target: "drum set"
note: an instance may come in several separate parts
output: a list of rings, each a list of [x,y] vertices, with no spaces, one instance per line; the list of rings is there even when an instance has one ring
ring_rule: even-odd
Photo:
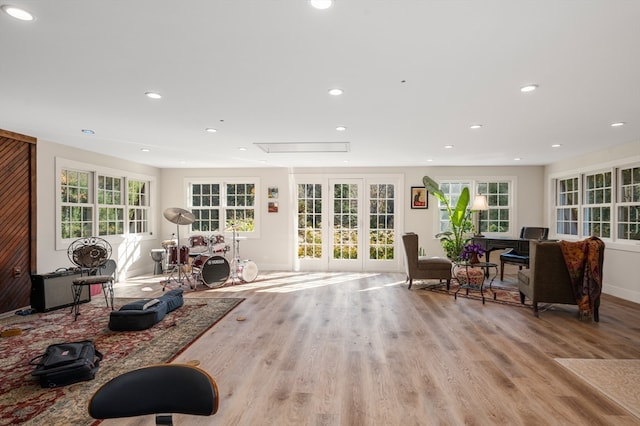
[[[224,235],[218,233],[207,236],[203,235],[193,235],[188,238],[189,245],[179,246],[180,237],[179,232],[180,225],[188,225],[194,222],[195,218],[191,212],[178,208],[170,208],[164,211],[164,217],[171,222],[176,224],[176,234],[173,234],[171,239],[163,241],[162,245],[165,252],[166,265],[165,270],[170,271],[162,291],[170,281],[175,281],[183,286],[185,280],[189,281],[190,287],[195,290],[199,281],[209,288],[216,288],[224,286],[231,277],[231,285],[242,282],[252,282],[257,278],[258,268],[254,261],[240,259],[240,240],[246,238],[238,235],[237,226],[233,226],[226,231],[232,231],[232,247],[226,244]],[[231,251],[231,261],[227,260],[227,253]]]

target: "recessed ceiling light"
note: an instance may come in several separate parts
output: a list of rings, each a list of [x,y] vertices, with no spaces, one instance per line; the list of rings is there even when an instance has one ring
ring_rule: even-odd
[[[553,148],[557,148],[561,147],[561,144],[552,144],[551,147]]]
[[[90,129],[82,129],[81,132],[85,134],[91,135],[95,134],[95,131],[94,131]]]
[[[328,91],[329,94],[333,96],[338,96],[343,94],[343,90],[338,88],[333,88]]]
[[[430,158],[430,159],[425,160],[428,162],[433,162],[433,159]]]
[[[140,150],[143,152],[150,152],[150,149],[148,148],[141,148]]]
[[[610,125],[612,127],[618,127],[623,126],[627,123],[623,122],[615,122]]]
[[[35,19],[33,15],[27,11],[13,6],[7,5],[2,5],[1,7],[3,11],[12,17],[19,20],[26,21],[32,21]]]
[[[521,158],[520,157],[516,157],[515,159],[514,157],[514,161],[521,161]]]
[[[245,147],[241,147],[240,146],[239,151],[247,151],[247,148]]]
[[[335,128],[337,129],[335,130],[340,131],[345,131],[347,128],[344,126],[339,126]]]
[[[162,97],[163,96],[158,93],[154,92],[145,92],[145,95],[150,98],[153,99],[161,99]]]
[[[483,125],[481,124],[474,124],[470,126],[470,129],[478,129],[482,128]]]
[[[520,91],[524,93],[535,91],[539,86],[535,84],[530,84],[532,85],[527,85],[520,88]]]
[[[206,128],[205,131],[211,133],[216,133],[217,131],[217,129],[213,128]]]
[[[455,146],[453,145],[445,145],[444,148],[447,149],[451,149]]]
[[[327,9],[332,6],[333,1],[331,0],[310,0],[310,3],[314,8],[322,10]]]

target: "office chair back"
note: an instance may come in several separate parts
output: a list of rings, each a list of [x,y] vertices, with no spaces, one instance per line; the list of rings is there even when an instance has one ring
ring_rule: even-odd
[[[97,390],[89,402],[89,413],[93,419],[107,419],[131,417],[156,414],[156,424],[172,424],[170,415],[176,413],[203,416],[209,416],[215,414],[218,409],[219,396],[216,382],[206,371],[194,366],[183,364],[162,364],[139,369],[128,372],[114,378]]]

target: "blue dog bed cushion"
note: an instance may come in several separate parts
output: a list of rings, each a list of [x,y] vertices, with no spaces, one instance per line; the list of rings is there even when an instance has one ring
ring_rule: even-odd
[[[114,331],[134,331],[147,329],[163,319],[166,314],[178,308],[183,305],[183,289],[174,289],[155,299],[142,299],[122,306],[118,311],[112,311],[110,315],[109,328]]]

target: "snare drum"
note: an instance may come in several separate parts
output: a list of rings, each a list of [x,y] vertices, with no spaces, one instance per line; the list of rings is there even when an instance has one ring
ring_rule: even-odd
[[[254,261],[247,260],[243,260],[238,263],[237,271],[237,275],[239,279],[245,282],[250,282],[254,281],[257,277],[258,273],[258,268]]]
[[[194,261],[194,265],[200,269],[201,278],[204,284],[210,288],[215,288],[224,285],[228,279],[230,274],[230,266],[228,261],[222,256],[214,256],[210,257],[206,256],[198,256]]]

